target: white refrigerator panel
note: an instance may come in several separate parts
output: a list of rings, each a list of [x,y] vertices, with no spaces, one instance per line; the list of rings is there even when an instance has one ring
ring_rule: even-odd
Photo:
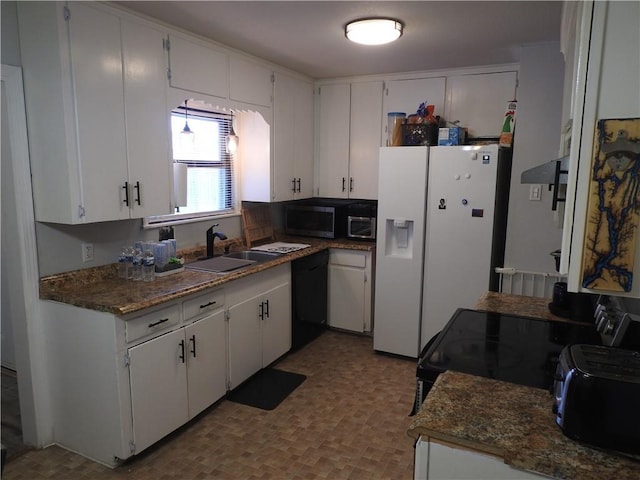
[[[498,153],[497,145],[449,147],[432,147],[429,154],[429,171],[427,195],[427,222],[421,338],[421,348],[444,327],[457,308],[473,308],[480,296],[489,289]]]
[[[417,358],[420,342],[420,322],[424,253],[426,186],[428,163],[428,147],[384,147],[380,149],[379,172],[379,185],[374,322],[374,350]]]

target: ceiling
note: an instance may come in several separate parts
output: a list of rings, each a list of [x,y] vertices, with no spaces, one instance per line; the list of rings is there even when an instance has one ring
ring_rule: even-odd
[[[315,79],[493,65],[519,62],[520,45],[560,41],[561,1],[273,1],[237,1],[134,1],[114,2],[133,10],[307,75]],[[403,36],[392,44],[380,46],[365,46],[350,43],[344,35],[344,26],[348,21],[371,16],[393,17],[406,25]]]

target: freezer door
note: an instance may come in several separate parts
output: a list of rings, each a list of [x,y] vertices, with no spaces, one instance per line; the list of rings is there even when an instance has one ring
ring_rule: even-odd
[[[498,156],[498,145],[432,148],[430,154],[427,199],[427,216],[421,342],[422,346],[444,327],[457,308],[473,308],[480,296],[489,289]]]
[[[428,147],[384,147],[380,149],[379,174],[379,184],[374,321],[374,350],[416,358],[419,352],[420,334],[420,322],[424,251],[426,184],[428,157]]]

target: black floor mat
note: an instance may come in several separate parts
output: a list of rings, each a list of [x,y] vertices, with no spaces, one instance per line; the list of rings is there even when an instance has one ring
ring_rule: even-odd
[[[306,379],[305,375],[298,374],[270,368],[266,368],[256,374],[235,390],[229,393],[228,398],[230,401],[266,410],[273,410]]]

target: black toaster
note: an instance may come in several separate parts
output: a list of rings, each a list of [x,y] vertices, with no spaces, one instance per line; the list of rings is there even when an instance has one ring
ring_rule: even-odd
[[[632,454],[640,454],[640,352],[612,347],[580,344],[567,345],[561,352],[554,382],[554,400],[553,411],[556,416],[556,422],[567,437],[590,445]]]

